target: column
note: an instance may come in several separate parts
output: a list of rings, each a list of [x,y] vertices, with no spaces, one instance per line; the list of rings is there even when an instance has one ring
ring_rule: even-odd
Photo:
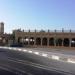
[[[55,32],[54,43],[55,48],[56,46],[56,34]],[[55,31],[56,33],[56,30]]]
[[[70,37],[69,42],[69,47],[71,47],[71,43],[72,39]]]
[[[20,37],[16,37],[15,39],[15,43],[18,43],[18,38]]]
[[[34,47],[36,44],[36,38],[34,36]]]
[[[54,38],[54,46],[56,46],[56,38]]]
[[[30,37],[28,37],[28,45],[30,45]]]
[[[63,38],[62,41],[62,45],[63,47],[64,40]]]
[[[49,46],[49,38],[47,38],[47,46]]]
[[[41,47],[42,45],[42,37],[41,39]]]
[[[25,42],[25,38],[23,36],[23,46]]]

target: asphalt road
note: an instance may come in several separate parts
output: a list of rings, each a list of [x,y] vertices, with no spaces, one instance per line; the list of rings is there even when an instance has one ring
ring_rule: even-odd
[[[12,50],[4,49],[0,49],[0,70],[1,68],[0,73],[4,70],[4,72],[5,74],[7,70],[7,73],[9,71],[11,73],[15,73],[13,74],[12,75],[16,74],[14,75],[75,75],[75,64],[64,62],[55,60],[49,59],[45,57],[39,56],[34,54],[18,51],[14,50],[16,51]]]

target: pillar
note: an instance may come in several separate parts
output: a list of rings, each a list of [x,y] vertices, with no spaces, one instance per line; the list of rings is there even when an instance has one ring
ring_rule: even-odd
[[[30,45],[30,37],[28,37],[28,45]]]
[[[18,38],[20,37],[16,37],[15,39],[15,43],[18,43]]]
[[[54,46],[56,46],[56,38],[54,38]]]
[[[41,47],[42,45],[42,37],[41,39]]]
[[[47,38],[47,46],[49,46],[49,38]]]
[[[62,45],[63,47],[64,40],[63,38],[62,41]]]
[[[34,36],[34,47],[36,44],[36,38]]]
[[[72,39],[70,37],[69,42],[69,47],[71,47],[71,43]]]

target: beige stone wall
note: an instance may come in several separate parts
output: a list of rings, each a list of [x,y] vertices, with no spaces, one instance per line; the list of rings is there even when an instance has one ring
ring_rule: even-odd
[[[38,38],[38,36],[41,40],[41,45],[39,46],[44,46],[42,44],[42,40],[43,38],[47,38],[47,46],[49,46],[49,38],[59,39],[60,37],[63,41],[65,38],[68,38],[70,42],[70,40],[73,38],[75,38],[75,33],[68,32],[70,33],[66,32],[57,32],[59,33],[55,32],[57,33],[53,32],[24,32],[18,31],[20,32],[16,31],[15,34],[15,41],[18,42],[18,39],[19,37],[24,38],[26,37],[29,38],[33,37],[35,39],[34,44],[35,45],[32,45],[37,47],[36,42],[36,38]],[[71,45],[71,43],[69,42],[69,48]],[[56,43],[54,43],[54,46],[56,46]],[[28,45],[29,45],[29,44],[28,43]],[[63,47],[63,44],[62,45]]]

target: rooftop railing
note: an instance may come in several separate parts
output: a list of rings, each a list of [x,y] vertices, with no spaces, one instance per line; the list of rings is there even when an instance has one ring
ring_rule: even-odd
[[[24,32],[42,32],[45,33],[52,32],[56,33],[54,32],[59,33],[75,33],[75,30],[55,30],[57,29],[53,30],[42,30],[44,29],[40,30],[38,30],[34,29],[36,30],[32,30],[28,29],[30,30],[17,30],[15,31]]]

